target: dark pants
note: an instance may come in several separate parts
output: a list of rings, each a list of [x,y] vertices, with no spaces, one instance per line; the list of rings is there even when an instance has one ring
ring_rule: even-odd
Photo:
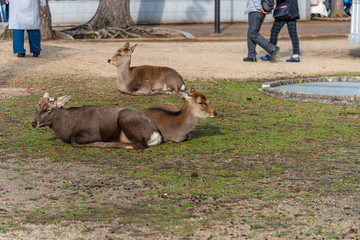
[[[273,52],[276,48],[276,46],[263,37],[259,32],[264,21],[266,15],[260,12],[252,12],[248,14],[248,26],[249,24],[247,36],[248,53],[248,57],[251,58],[255,58],[257,53],[256,52],[256,45],[260,45],[263,49],[269,53]]]
[[[24,30],[13,29],[13,50],[14,54],[19,53],[25,53],[26,51],[24,48]],[[30,48],[30,52],[33,53],[37,51],[41,51],[41,35],[40,30],[27,30],[29,41]]]
[[[293,52],[294,56],[296,54],[300,54],[299,43],[298,35],[297,33],[296,20],[290,21],[279,21],[275,20],[272,26],[271,33],[270,42],[275,45],[276,45],[278,40],[278,36],[282,28],[285,24],[287,24],[289,36],[290,36],[292,42]]]

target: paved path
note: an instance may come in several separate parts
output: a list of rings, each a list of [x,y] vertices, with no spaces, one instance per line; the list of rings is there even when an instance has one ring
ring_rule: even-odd
[[[171,29],[175,29],[187,32],[193,35],[197,38],[212,38],[215,40],[220,40],[226,38],[235,38],[246,39],[247,31],[248,27],[247,23],[225,23],[220,25],[222,36],[213,36],[214,30],[214,24],[189,24],[167,25],[161,25],[157,26]],[[298,34],[300,38],[327,37],[346,36],[350,33],[350,20],[334,21],[325,21],[314,20],[310,21],[297,21]],[[272,24],[271,22],[265,22],[262,27],[261,32],[265,37],[269,38]],[[280,33],[279,37],[289,37],[287,29],[284,25],[284,27]]]
[[[217,41],[234,39],[241,40],[246,40],[247,29],[248,27],[247,23],[224,23],[220,25],[222,36],[213,36],[214,30],[214,24],[187,24],[165,25],[155,25],[158,27],[177,30],[186,32],[195,37],[195,38],[211,40],[219,40]],[[322,37],[326,38],[333,37],[342,37],[347,36],[350,32],[350,23],[349,19],[336,21],[313,20],[309,21],[297,21],[298,34],[301,39],[308,38],[318,38]],[[270,32],[272,24],[271,22],[265,22],[262,27],[261,32],[266,38],[270,38]],[[288,38],[288,32],[285,25],[278,38]],[[0,32],[3,32],[7,24],[0,23]]]

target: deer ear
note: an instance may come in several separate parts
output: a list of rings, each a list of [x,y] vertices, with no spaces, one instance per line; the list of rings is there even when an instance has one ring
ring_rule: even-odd
[[[49,96],[50,98],[49,93],[45,93],[43,97],[44,98],[49,98]]]
[[[59,108],[64,106],[69,100],[71,96],[72,95],[64,95],[66,96],[59,97],[56,101],[56,106],[59,107]]]
[[[136,43],[131,49],[131,53],[133,53],[137,45]]]
[[[191,97],[187,92],[183,91],[179,91],[179,94],[181,98],[187,101],[191,99]]]

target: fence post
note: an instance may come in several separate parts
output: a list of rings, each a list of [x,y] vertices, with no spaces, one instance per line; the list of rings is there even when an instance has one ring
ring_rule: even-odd
[[[351,25],[350,33],[348,37],[348,38],[352,43],[354,45],[358,45],[356,44],[360,42],[360,0],[353,0],[352,4]]]
[[[220,0],[215,0],[215,17],[214,26],[215,30],[214,28],[214,34],[212,35],[216,36],[217,35],[221,35],[220,26]]]

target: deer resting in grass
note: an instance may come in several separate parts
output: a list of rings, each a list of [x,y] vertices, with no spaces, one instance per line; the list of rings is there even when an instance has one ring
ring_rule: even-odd
[[[168,67],[163,67],[146,65],[134,67],[130,67],[131,61],[131,56],[137,45],[130,47],[128,41],[123,47],[118,49],[112,57],[107,61],[111,64],[117,67],[117,72],[118,76],[117,81],[117,86],[120,92],[136,95],[168,94],[186,90],[186,88],[183,79],[179,73],[173,69]]]
[[[63,108],[70,98],[69,94],[55,99],[50,97],[48,93],[45,94],[38,104],[37,109],[36,116],[32,124],[34,128],[49,126],[58,138],[75,147],[102,147],[119,148],[140,149],[159,144],[162,142],[162,136],[152,121],[140,111],[118,107],[90,106]]]
[[[214,117],[218,114],[214,110],[210,105],[208,99],[204,95],[192,90],[190,94],[183,92],[178,92],[185,101],[183,106],[179,111],[176,106],[170,103],[166,103],[158,105],[152,106],[145,110],[145,115],[152,119],[152,120],[160,131],[163,137],[163,141],[174,142],[181,142],[190,139],[190,131],[194,128],[198,121],[198,119],[203,119],[209,117]]]

